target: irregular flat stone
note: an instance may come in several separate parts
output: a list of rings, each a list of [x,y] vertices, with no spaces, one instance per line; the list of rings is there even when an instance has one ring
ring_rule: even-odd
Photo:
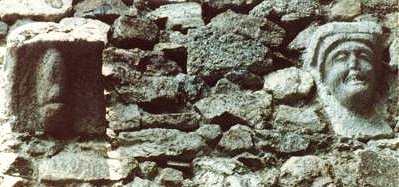
[[[268,46],[277,47],[281,45],[283,40],[285,36],[285,30],[276,24],[264,18],[255,17],[236,13],[230,10],[220,14],[213,18],[207,26],[216,29],[220,30],[223,32],[230,32],[246,36],[261,42]]]
[[[75,10],[74,16],[76,17],[80,17],[98,19],[112,24],[112,22],[120,16],[123,15],[129,15],[129,8],[128,6],[124,4],[122,0],[85,0],[78,3],[74,6],[74,12]]]
[[[112,151],[108,152],[108,156],[111,158],[122,158],[129,157],[127,158],[137,157],[142,158],[165,157],[176,157],[182,155],[186,158],[190,157],[197,152],[206,145],[204,140],[199,135],[192,133],[186,133],[178,130],[170,129],[148,129],[135,132],[121,132],[117,138],[121,143],[122,146]]]
[[[268,49],[262,42],[245,37],[244,36],[232,33],[225,33],[207,28],[203,28],[199,29],[193,29],[188,31],[188,46],[187,53],[188,51],[187,70],[188,74],[197,75],[203,78],[207,82],[214,83],[225,74],[232,70],[248,70],[256,74],[263,74],[271,70],[272,66],[272,61],[268,56]]]
[[[175,169],[169,168],[165,168],[160,171],[159,175],[156,180],[157,180],[162,184],[170,186],[178,186],[182,185],[183,180],[184,180],[183,176],[183,172],[180,171]]]
[[[194,132],[196,133],[205,139],[206,141],[210,141],[214,140],[219,137],[222,133],[221,127],[219,125],[213,124],[203,124]]]
[[[221,78],[223,79],[218,80],[216,84],[212,89],[212,93],[215,94],[225,94],[237,92],[241,91],[241,87],[233,83],[227,79],[225,78]]]
[[[399,139],[397,136],[396,138],[390,139],[373,140],[370,140],[367,144],[372,147],[377,147],[382,149],[387,148],[394,150],[395,150],[399,149]]]
[[[55,21],[59,20],[64,17],[66,17],[68,13],[72,10],[72,0],[38,0],[34,1],[28,0],[0,0],[0,19],[9,22],[13,22],[18,19],[27,18],[43,21]]]
[[[200,0],[201,3],[216,10],[221,11],[228,9],[239,9],[245,7],[250,7],[259,2],[259,0],[225,0],[221,1],[217,0]]]
[[[46,22],[41,22],[26,24],[12,31],[8,36],[6,58],[7,66],[5,70],[7,82],[6,93],[8,117],[15,116],[14,130],[20,132],[33,131],[31,132],[44,131],[56,134],[62,134],[71,131],[84,134],[102,134],[105,130],[105,107],[103,86],[100,79],[101,65],[101,53],[107,42],[107,34],[109,26],[99,21],[80,18],[65,18],[58,23]],[[23,97],[14,93],[24,93]],[[33,75],[27,77],[24,75]]]
[[[297,131],[307,133],[313,133],[322,132],[326,128],[326,124],[321,122],[321,120],[318,116],[316,112],[312,108],[304,109],[300,108],[296,108],[285,105],[279,105],[275,110],[275,117],[273,123],[273,127],[280,130],[287,131]]]
[[[264,1],[258,5],[250,11],[250,15],[258,17],[265,17],[269,16],[271,12],[273,12],[280,16],[282,21],[290,22],[291,21],[297,21],[306,18],[313,18],[319,15],[320,13],[319,11],[320,5],[318,1],[298,0],[272,0],[270,1]]]
[[[125,130],[138,128],[142,125],[140,120],[143,112],[137,105],[133,104],[124,105],[119,103],[117,104],[112,106],[108,108],[107,109],[107,120],[109,123],[109,127],[114,130]]]
[[[252,136],[253,132],[252,131],[249,127],[241,125],[236,125],[232,127],[231,127],[228,131],[224,133],[221,139],[218,144],[223,150],[230,152],[235,152],[247,150],[251,149],[253,146]]]
[[[252,126],[263,123],[269,116],[271,111],[270,107],[272,99],[270,95],[265,92],[261,91],[251,93],[247,92],[242,92],[226,94],[219,94],[210,96],[199,101],[194,105],[201,113],[205,118],[210,120],[214,123],[225,125],[234,125],[238,123],[245,124]]]
[[[362,4],[361,0],[341,0],[336,2],[335,2],[331,8],[329,15],[330,19],[347,20],[349,20],[354,17],[362,13]]]
[[[283,133],[278,131],[272,130],[255,130],[253,138],[256,149],[261,149],[272,150],[279,153],[287,154],[305,151],[310,147],[310,141],[308,137],[294,132],[289,132]]]
[[[96,154],[92,153],[61,153],[51,158],[42,160],[39,164],[38,169],[38,178],[45,181],[66,181],[71,180],[75,181],[90,182],[108,180],[120,180],[126,178],[138,165],[136,160],[130,159],[123,160],[109,159],[104,158]]]
[[[232,82],[238,85],[243,89],[255,90],[259,90],[262,89],[263,85],[263,79],[259,76],[248,71],[244,70],[238,71],[234,71],[233,69],[233,71],[226,74],[225,77]]]
[[[124,186],[129,187],[161,187],[161,185],[157,183],[146,179],[142,179],[138,177],[135,177],[133,182],[129,183]]]
[[[181,30],[186,31],[187,29],[196,28],[204,25],[204,21],[202,19],[202,9],[200,4],[192,2],[186,2],[188,3],[183,3],[171,4],[163,5],[153,11],[148,15],[150,18],[155,20],[166,19],[166,28],[173,30]]]
[[[303,99],[309,95],[311,91],[314,86],[314,82],[312,76],[308,73],[295,67],[291,67],[273,72],[269,74],[264,77],[264,89],[269,90],[273,92],[273,98],[283,102],[294,102]]]
[[[144,176],[142,177],[149,178],[154,178],[158,173],[159,168],[158,167],[156,162],[149,161],[145,161],[141,163],[140,162],[139,168],[140,166],[140,174]]]
[[[132,48],[151,49],[156,42],[158,41],[159,29],[157,25],[149,19],[145,19],[137,18],[126,16],[121,16],[115,20],[114,25],[113,23],[112,43],[119,47],[126,48]]]
[[[292,157],[285,162],[281,167],[280,180],[280,185],[285,186],[313,186],[317,182],[318,178],[328,178],[333,179],[331,164],[326,161],[320,159],[319,157],[311,155],[306,156],[298,157]]]

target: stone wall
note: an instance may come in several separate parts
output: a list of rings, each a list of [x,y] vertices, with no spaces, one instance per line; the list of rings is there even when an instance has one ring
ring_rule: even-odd
[[[399,6],[397,0],[36,0],[0,0],[0,186],[122,186],[141,187],[164,186],[230,186],[234,187],[317,186],[372,186],[389,187],[399,186],[399,127],[398,106]]]

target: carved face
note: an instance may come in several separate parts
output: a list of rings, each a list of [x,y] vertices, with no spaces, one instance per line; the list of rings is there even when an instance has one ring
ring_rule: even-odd
[[[365,108],[370,108],[370,104],[373,104],[376,84],[376,70],[375,55],[372,49],[366,45],[362,43],[354,41],[346,42],[340,44],[328,53],[325,59],[324,74],[323,80],[326,85],[339,102],[344,106],[352,110],[361,111]]]

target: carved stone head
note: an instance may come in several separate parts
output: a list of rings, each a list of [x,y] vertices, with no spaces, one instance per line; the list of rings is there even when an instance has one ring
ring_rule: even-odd
[[[366,109],[370,109],[375,102],[376,86],[377,87],[380,70],[380,53],[379,40],[382,33],[380,26],[371,22],[355,22],[351,23],[345,22],[338,23],[331,23],[321,26],[316,32],[307,50],[305,58],[305,67],[309,69],[317,79],[318,84],[323,84],[327,90],[328,94],[331,94],[343,106],[356,113],[364,113]]]

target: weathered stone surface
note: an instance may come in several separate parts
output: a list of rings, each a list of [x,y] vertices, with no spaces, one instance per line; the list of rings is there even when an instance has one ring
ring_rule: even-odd
[[[367,139],[383,137],[388,137],[392,135],[392,130],[387,123],[381,113],[384,109],[379,100],[385,98],[377,92],[381,83],[379,77],[384,73],[380,67],[382,66],[381,53],[380,51],[383,47],[380,41],[383,33],[381,26],[373,22],[334,22],[320,26],[314,34],[304,56],[304,66],[313,76],[317,85],[317,92],[335,132],[341,136],[362,139]],[[354,55],[359,53],[363,55]]]
[[[76,17],[80,17],[98,19],[112,24],[113,21],[117,18],[122,15],[129,15],[129,7],[124,4],[122,0],[85,0],[78,3],[74,6],[74,12],[75,10],[74,16]]]
[[[317,24],[310,24],[305,30],[301,31],[289,45],[288,48],[292,50],[296,50],[301,51],[305,49],[310,41],[310,39],[314,33],[317,29]]]
[[[309,148],[310,144],[310,140],[307,136],[303,135],[293,132],[281,132],[273,130],[255,130],[253,138],[255,146],[258,149],[272,150],[279,153],[287,154],[305,151]]]
[[[207,26],[220,30],[223,32],[229,32],[249,37],[269,46],[276,47],[280,46],[285,36],[285,30],[276,24],[270,21],[265,18],[254,17],[243,14],[239,14],[229,10],[213,18]]]
[[[150,19],[157,20],[166,19],[166,28],[173,30],[179,30],[186,31],[187,29],[196,28],[204,25],[204,21],[202,19],[202,9],[200,4],[192,2],[188,2],[186,3],[182,3],[163,5],[158,8],[150,13],[149,14]]]
[[[269,162],[268,158],[261,157],[247,152],[245,152],[241,154],[234,157],[234,159],[235,159],[241,162],[245,165],[252,170],[258,170],[266,166],[267,162]],[[271,154],[269,153],[267,153],[263,156],[267,155],[271,156]]]
[[[396,0],[361,0],[362,2],[363,8],[362,6],[363,12],[364,13],[373,13],[386,14],[391,12],[398,11],[399,6]]]
[[[103,75],[105,75],[107,79],[113,82],[117,80],[119,84],[124,84],[128,83],[130,79],[136,79],[143,75],[152,76],[163,76],[176,75],[184,70],[175,62],[167,59],[164,53],[160,52],[156,52],[143,50],[135,48],[136,49],[121,49],[113,47],[109,47],[103,51],[103,59],[104,63],[103,70]]]
[[[203,124],[194,132],[196,133],[206,140],[206,141],[210,141],[214,140],[222,134],[222,131],[220,126],[215,124]]]
[[[397,136],[396,138],[390,139],[374,140],[370,140],[368,143],[368,145],[372,147],[376,147],[381,149],[388,148],[394,150],[395,150],[399,149],[399,139]]]
[[[314,82],[312,76],[308,73],[295,67],[291,67],[273,72],[269,74],[264,77],[264,89],[269,90],[273,92],[273,97],[280,101],[284,102],[288,102],[297,101],[303,99],[309,95],[311,91],[314,86]]]
[[[251,93],[249,92],[242,92],[226,94],[221,94],[213,95],[209,97],[203,99],[194,104],[195,106],[201,113],[205,118],[210,120],[214,123],[231,126],[237,124],[237,123],[246,124],[253,126],[261,124],[268,118],[271,113],[271,96],[265,92],[261,91]]]
[[[27,24],[20,27],[11,32],[7,40],[6,70],[5,68],[7,82],[6,93],[8,118],[13,117],[15,121],[12,127],[15,131],[21,132],[32,131],[30,132],[43,131],[51,133],[69,135],[70,131],[86,134],[100,134],[104,132],[105,109],[103,87],[100,79],[101,65],[101,52],[107,41],[107,34],[109,26],[99,21],[77,18],[66,18],[57,23],[44,22]]]
[[[391,44],[390,43],[389,49],[390,57],[390,61],[389,65],[394,69],[396,70],[399,69],[399,38],[395,38]]]
[[[161,187],[161,185],[157,183],[146,179],[142,179],[138,177],[135,177],[133,182],[129,183],[124,186],[129,187]]]
[[[272,0],[270,1],[264,1],[258,5],[250,11],[250,15],[258,17],[267,17],[273,12],[280,16],[282,21],[297,21],[306,18],[313,18],[320,14],[320,5],[318,1],[298,0]]]
[[[318,158],[317,156],[310,155],[308,156],[296,157],[292,157],[285,162],[281,167],[280,180],[280,185],[285,186],[313,186],[317,183],[320,178],[330,178],[331,183],[333,177],[331,164]]]
[[[184,179],[183,178],[183,173],[180,171],[175,169],[169,168],[165,168],[160,171],[159,175],[156,180],[160,182],[159,183],[163,184],[167,186],[181,186]]]
[[[237,92],[241,91],[240,87],[237,85],[233,83],[227,79],[225,78],[221,78],[212,89],[212,94],[226,94],[230,93]]]
[[[42,160],[39,164],[38,169],[38,178],[45,181],[66,181],[70,180],[79,181],[85,181],[90,182],[90,181],[113,180],[119,180],[125,178],[138,166],[137,161],[130,159],[122,160],[110,159],[106,159],[94,153],[66,153],[61,153],[51,158]]]
[[[62,18],[67,16],[67,15],[72,9],[72,0],[38,0],[34,1],[26,0],[0,0],[0,19],[5,21],[12,22],[18,19],[25,18],[29,18],[37,20],[46,21],[56,21]]]
[[[225,33],[207,28],[200,28],[202,29],[189,30],[188,35],[188,50],[187,71],[189,74],[198,75],[208,82],[213,83],[220,79],[223,75],[232,70],[248,70],[256,74],[263,74],[271,70],[272,66],[272,61],[268,56],[268,48],[263,44],[260,41],[254,40],[244,36],[232,33]]]
[[[178,130],[170,129],[148,129],[135,132],[121,132],[117,138],[123,146],[107,153],[110,158],[122,158],[129,157],[127,158],[136,157],[142,158],[161,157],[176,157],[180,155],[184,155],[186,159],[193,154],[197,152],[206,145],[204,140],[198,135],[194,133],[186,133]]]
[[[149,161],[145,161],[145,162],[139,164],[140,172],[141,175],[145,178],[154,178],[158,173],[159,168],[158,167],[156,163],[156,162]]]
[[[134,48],[151,49],[158,40],[159,30],[158,26],[150,20],[147,19],[137,18],[126,16],[121,16],[115,20],[114,25],[113,23],[112,43],[119,47],[128,48]]]
[[[262,89],[263,85],[263,80],[261,77],[246,70],[242,70],[240,71],[234,71],[230,72],[225,75],[226,79],[227,79],[234,83],[238,85],[243,89],[257,90]]]
[[[0,163],[0,171],[1,173],[5,173],[9,171],[13,166],[16,162],[19,156],[18,154],[14,153],[9,153],[4,152],[0,153],[1,162]]]
[[[337,20],[349,20],[354,17],[362,13],[362,4],[361,0],[339,0],[332,5],[329,15],[330,19]]]
[[[253,146],[252,136],[253,132],[252,131],[249,127],[241,125],[236,125],[232,127],[228,130],[228,131],[224,133],[218,145],[220,147],[224,150],[230,152],[236,152],[248,150],[252,148]]]
[[[109,127],[114,130],[125,130],[139,128],[141,125],[141,121],[142,112],[143,112],[137,105],[133,104],[124,105],[122,104],[117,104],[108,108],[107,109],[107,119],[109,123]]]
[[[8,30],[8,25],[5,23],[1,21],[0,22],[0,40],[1,40],[7,36]]]
[[[321,120],[318,116],[314,109],[310,108],[307,109],[291,107],[286,105],[281,105],[275,108],[273,128],[285,131],[297,131],[305,133],[313,133],[322,132],[326,128],[326,124],[321,122]]]
[[[374,152],[369,150],[365,150],[363,151],[359,151],[357,154],[359,158],[359,163],[358,168],[360,176],[359,185],[362,186],[396,186],[399,182],[399,160],[396,158],[389,155],[379,154],[378,152]]]

